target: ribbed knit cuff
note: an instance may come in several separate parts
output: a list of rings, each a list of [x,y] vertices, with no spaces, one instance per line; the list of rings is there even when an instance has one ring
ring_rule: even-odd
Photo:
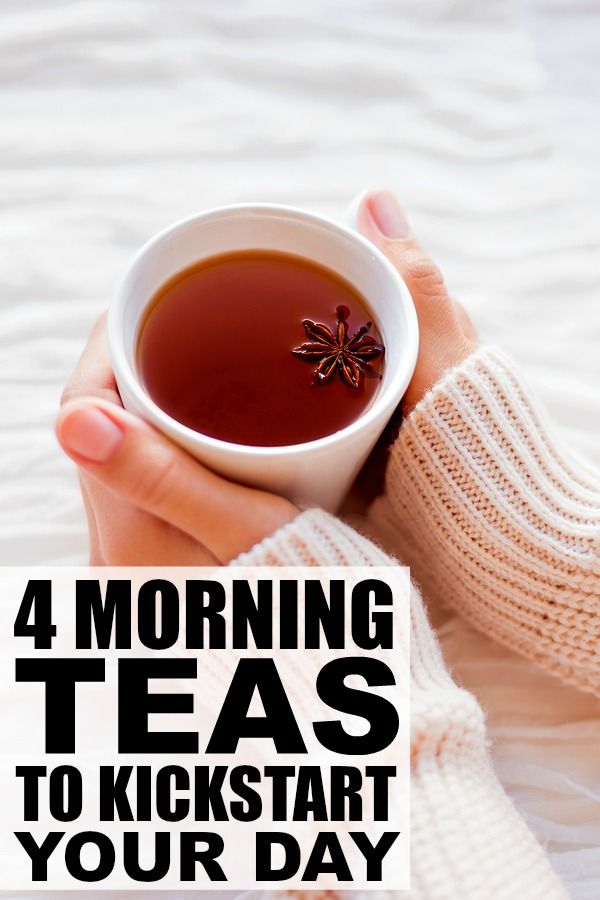
[[[427,596],[454,606],[479,628],[578,686],[600,693],[600,483],[556,448],[542,413],[508,360],[496,350],[483,347],[450,373],[419,404],[405,422],[391,452],[384,497],[375,502],[370,514],[372,524],[398,547]]]
[[[345,566],[393,565],[394,561],[369,540],[334,516],[314,507],[305,511],[235,560],[230,565],[261,566]]]
[[[388,566],[397,564],[374,544],[337,518],[319,509],[311,509],[304,512],[231,562],[231,566],[305,567],[310,566]],[[316,693],[315,686],[316,677],[321,668],[330,657],[326,649],[304,649],[296,656],[289,653],[282,655],[281,665],[285,668],[286,689],[294,704],[322,714],[322,707]],[[278,618],[277,606],[273,615]],[[408,646],[408,635],[403,638]],[[384,656],[392,651],[381,651]]]

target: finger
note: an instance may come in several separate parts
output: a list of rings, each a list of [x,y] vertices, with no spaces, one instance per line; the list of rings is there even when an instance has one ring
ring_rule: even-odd
[[[358,212],[358,226],[362,234],[370,239],[388,258],[400,273],[406,282],[419,314],[424,303],[429,306],[434,301],[451,307],[451,302],[440,270],[416,242],[404,213],[394,195],[386,190],[368,194],[364,197]]]
[[[88,525],[89,549],[89,565],[105,565],[101,552],[97,520],[87,487],[85,473],[79,473],[79,483]]]
[[[174,566],[205,566],[218,564],[217,558],[200,543],[187,534],[152,515],[122,500],[96,480],[89,476],[90,493],[97,517],[101,555],[106,564],[120,566]]]
[[[228,561],[294,517],[298,511],[285,500],[254,489],[233,484],[210,471],[150,426],[120,408],[101,400],[82,398],[68,402],[62,409],[57,420],[57,436],[65,452],[85,471],[124,501],[169,523],[202,543],[221,561]]]
[[[454,300],[454,304],[458,321],[467,340],[474,342],[478,342],[478,335],[476,329],[471,320],[470,317],[464,307],[458,301]]]
[[[61,406],[79,397],[86,396],[97,397],[120,406],[122,405],[110,361],[106,336],[106,314],[103,314],[95,325],[79,360],[63,392],[61,399]]]

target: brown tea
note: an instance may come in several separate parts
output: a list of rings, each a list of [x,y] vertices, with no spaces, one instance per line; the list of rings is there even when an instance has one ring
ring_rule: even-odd
[[[262,250],[226,253],[205,260],[185,270],[163,285],[154,297],[139,333],[138,366],[144,387],[154,402],[173,418],[199,432],[225,441],[256,446],[279,446],[307,442],[333,433],[352,423],[369,406],[378,387],[383,360],[383,346],[362,297],[347,281],[323,266],[291,254]]]

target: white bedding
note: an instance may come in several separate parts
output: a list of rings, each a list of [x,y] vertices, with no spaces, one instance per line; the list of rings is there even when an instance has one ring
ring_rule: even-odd
[[[569,0],[530,1],[526,18],[518,17],[508,0],[260,0],[211,3],[206,0],[80,0],[76,2],[25,1],[0,6],[0,266],[2,290],[0,313],[0,564],[84,562],[85,528],[74,472],[55,446],[51,426],[61,388],[98,313],[103,309],[132,252],[159,227],[206,206],[251,198],[287,202],[336,216],[360,189],[380,185],[393,187],[407,206],[414,227],[473,316],[483,336],[512,351],[541,393],[566,443],[600,465],[600,232],[588,199],[600,196],[586,186],[586,165],[578,155],[599,139],[590,115],[590,79],[569,110],[570,141],[561,140],[561,119],[555,117],[556,72],[549,83],[534,52],[546,21],[580,22],[583,60],[598,10],[594,0],[579,4],[568,19]],[[575,900],[600,899],[600,707],[596,701],[560,685],[452,619],[441,630],[445,650],[457,676],[476,691],[487,711],[499,776],[542,842]],[[542,42],[540,59],[565,59],[556,30],[553,42]]]

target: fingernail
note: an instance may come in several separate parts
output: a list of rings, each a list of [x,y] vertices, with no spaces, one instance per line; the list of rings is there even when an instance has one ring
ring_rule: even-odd
[[[60,438],[66,449],[91,462],[106,462],[116,453],[124,437],[124,432],[115,422],[99,409],[91,406],[77,408],[66,415],[60,425]]]
[[[406,239],[410,233],[410,227],[399,203],[394,195],[388,191],[380,191],[370,195],[367,201],[367,206],[376,227],[386,237],[394,239]]]

